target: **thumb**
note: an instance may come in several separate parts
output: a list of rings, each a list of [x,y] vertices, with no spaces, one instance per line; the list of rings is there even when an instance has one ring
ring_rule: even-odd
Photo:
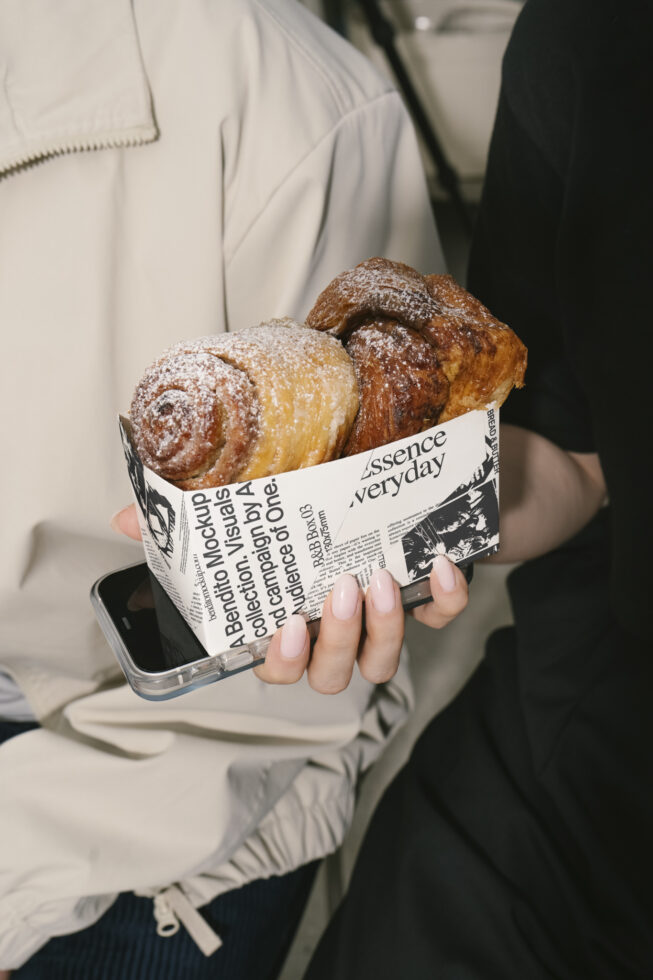
[[[136,507],[134,503],[117,512],[110,521],[110,525],[115,532],[121,533],[135,540],[142,540],[140,529],[136,513]],[[0,980],[3,980],[1,973]]]

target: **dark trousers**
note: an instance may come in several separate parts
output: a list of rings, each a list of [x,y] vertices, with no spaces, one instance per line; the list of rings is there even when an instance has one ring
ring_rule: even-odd
[[[651,643],[626,635],[611,618],[603,552],[593,544],[590,528],[576,554],[574,545],[512,574],[511,589],[517,626],[492,636],[484,662],[455,701],[429,725],[417,743],[410,759],[387,791],[370,823],[346,898],[317,949],[304,980],[651,980],[653,976],[653,651]]]
[[[281,969],[306,903],[318,864],[314,862],[284,876],[258,880],[222,895],[201,909],[201,913],[223,941],[223,946],[210,957],[204,956],[183,927],[173,936],[162,938],[157,935],[152,900],[123,893],[96,924],[82,931],[52,939],[23,966],[12,973],[13,980],[169,980],[274,980]],[[0,742],[37,726],[32,724],[0,723]]]

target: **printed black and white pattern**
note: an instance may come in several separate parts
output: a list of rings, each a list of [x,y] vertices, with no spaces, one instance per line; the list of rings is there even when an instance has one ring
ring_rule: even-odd
[[[434,558],[439,554],[446,554],[450,560],[458,564],[467,564],[497,550],[499,527],[499,512],[496,486],[493,479],[488,478],[492,470],[492,458],[488,457],[476,471],[469,482],[460,486],[437,508],[402,537],[403,550],[410,581],[417,581],[428,575],[432,567]]]
[[[153,540],[161,552],[168,557],[172,555],[174,547],[173,533],[175,526],[175,512],[169,500],[146,481],[143,466],[122,426],[121,435],[128,468],[128,473],[139,505]]]

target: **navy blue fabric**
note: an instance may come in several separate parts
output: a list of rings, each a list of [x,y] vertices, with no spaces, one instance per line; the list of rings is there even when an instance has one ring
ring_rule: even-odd
[[[33,956],[29,962],[12,974],[12,980],[274,980],[280,971],[307,899],[316,869],[316,862],[285,876],[260,880],[220,896],[201,910],[203,916],[221,937],[224,945],[210,957],[204,956],[183,927],[173,936],[162,938],[157,935],[152,900],[124,893],[95,925],[77,933],[55,938]]]
[[[16,735],[38,728],[39,726],[38,722],[16,722],[0,720],[0,744],[6,740]]]

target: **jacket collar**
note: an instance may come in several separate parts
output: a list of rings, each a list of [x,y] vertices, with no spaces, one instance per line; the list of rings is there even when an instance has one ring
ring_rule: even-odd
[[[68,152],[143,144],[157,138],[149,88],[142,62],[130,0],[41,0],[4,0],[0,5],[0,176],[47,157]]]

